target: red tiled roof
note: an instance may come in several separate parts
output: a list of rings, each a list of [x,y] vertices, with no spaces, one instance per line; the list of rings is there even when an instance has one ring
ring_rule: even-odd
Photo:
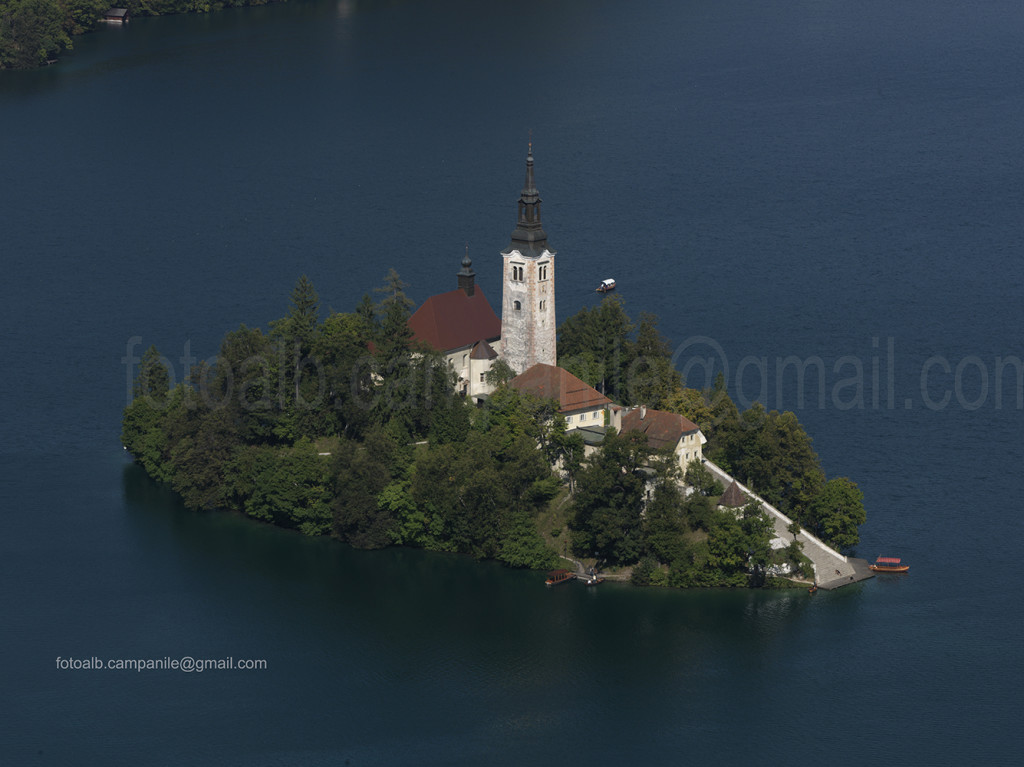
[[[561,412],[570,412],[601,407],[611,403],[611,400],[562,368],[541,363],[538,363],[514,378],[508,384],[517,390],[526,392],[542,398],[550,398],[559,400]]]
[[[410,318],[408,324],[413,333],[413,340],[424,342],[435,349],[444,352],[469,346],[482,339],[492,341],[501,337],[501,322],[495,314],[480,287],[476,285],[473,296],[468,296],[461,288],[428,298]]]
[[[675,448],[682,436],[697,431],[698,427],[683,416],[668,412],[655,410],[648,408],[644,414],[643,408],[636,408],[627,412],[622,419],[622,432],[638,431],[644,434],[650,447],[658,449],[668,447]]]

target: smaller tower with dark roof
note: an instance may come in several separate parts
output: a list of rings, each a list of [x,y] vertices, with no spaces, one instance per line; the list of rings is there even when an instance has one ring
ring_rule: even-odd
[[[458,282],[458,288],[464,291],[468,297],[473,297],[475,289],[475,273],[472,269],[472,263],[468,254],[468,244],[465,255],[462,260],[461,264],[462,268],[457,274]]]

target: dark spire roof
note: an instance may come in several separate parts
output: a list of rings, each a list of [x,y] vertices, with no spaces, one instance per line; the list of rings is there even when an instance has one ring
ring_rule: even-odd
[[[474,345],[469,358],[476,360],[491,360],[496,359],[498,355],[490,344],[485,340],[480,340]]]
[[[509,248],[505,251],[518,250],[522,255],[534,258],[539,257],[545,249],[551,250],[547,243],[547,236],[541,224],[540,204],[541,200],[534,180],[534,164],[532,152],[532,142],[529,143],[526,165],[526,177],[518,202],[517,226],[512,234]]]
[[[747,505],[749,499],[740,489],[736,481],[734,480],[719,500],[719,505],[731,508],[738,508]]]
[[[464,291],[467,296],[473,296],[475,291],[474,280],[475,282],[475,273],[472,269],[472,263],[468,254],[468,246],[467,244],[465,254],[461,262],[462,268],[457,274],[458,282],[458,288]]]

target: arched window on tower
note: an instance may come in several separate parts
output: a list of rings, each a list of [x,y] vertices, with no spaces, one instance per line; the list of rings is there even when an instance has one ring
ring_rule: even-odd
[[[521,310],[521,302],[517,300],[516,299],[513,303],[513,308],[516,310]]]

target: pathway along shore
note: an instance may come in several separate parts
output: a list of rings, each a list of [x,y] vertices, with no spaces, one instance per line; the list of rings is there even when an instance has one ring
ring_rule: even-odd
[[[796,540],[802,544],[802,551],[813,563],[815,574],[814,582],[818,588],[830,590],[875,577],[866,560],[845,556],[823,543],[820,539],[801,528]],[[734,481],[747,497],[760,502],[774,523],[776,537],[789,540],[793,537],[789,530],[792,520],[708,459],[704,459],[704,465],[727,487]]]

